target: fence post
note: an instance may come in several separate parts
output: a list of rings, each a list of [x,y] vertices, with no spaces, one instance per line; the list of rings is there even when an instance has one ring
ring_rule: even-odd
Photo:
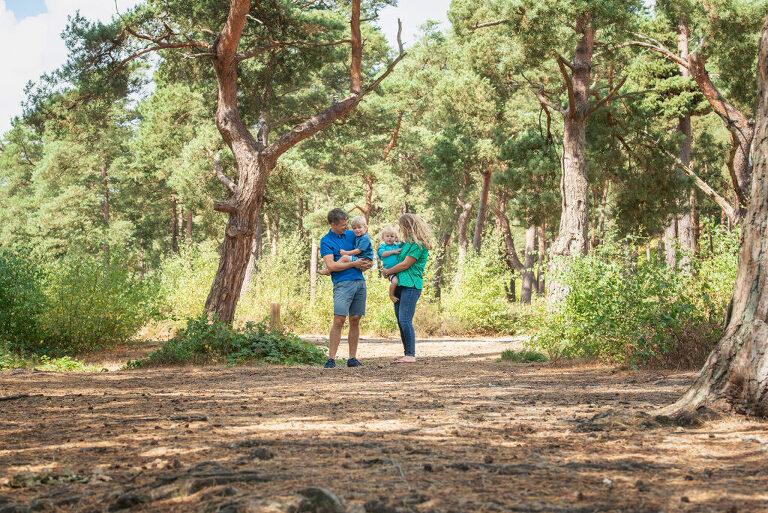
[[[280,303],[276,303],[272,302],[270,305],[270,326],[273,328],[280,328]]]

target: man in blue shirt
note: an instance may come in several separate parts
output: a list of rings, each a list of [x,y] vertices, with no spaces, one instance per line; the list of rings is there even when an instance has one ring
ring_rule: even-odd
[[[372,260],[358,259],[351,262],[338,262],[341,256],[340,250],[350,251],[354,249],[355,233],[351,230],[347,230],[348,215],[344,210],[336,208],[330,211],[326,216],[331,230],[321,239],[320,250],[325,266],[330,271],[333,284],[334,316],[329,338],[329,358],[324,368],[335,368],[335,358],[341,338],[341,332],[346,322],[346,318],[349,317],[349,329],[348,338],[349,352],[348,367],[355,367],[363,365],[356,359],[356,354],[359,337],[359,326],[361,318],[365,313],[367,289],[362,272],[372,267]]]

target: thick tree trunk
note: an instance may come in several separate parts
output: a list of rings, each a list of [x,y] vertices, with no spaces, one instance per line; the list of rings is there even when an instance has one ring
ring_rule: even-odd
[[[562,211],[558,236],[551,247],[552,256],[568,256],[587,253],[588,245],[588,196],[587,163],[585,152],[585,132],[589,106],[591,67],[594,43],[594,30],[588,22],[580,21],[578,26],[581,36],[577,42],[573,64],[572,77],[567,85],[569,89],[569,107],[564,116],[563,151],[561,167],[562,171],[561,181]],[[551,291],[556,295],[555,287]]]
[[[527,304],[531,303],[535,279],[534,270],[534,266],[536,255],[535,245],[536,239],[536,226],[532,225],[527,228],[526,235],[524,265],[524,269],[522,273],[522,286],[521,290],[520,301]]]
[[[691,196],[690,191],[685,191],[680,201],[685,208],[684,212],[677,217],[677,244],[682,253],[681,258],[678,265],[680,269],[688,269],[691,262],[691,257],[695,251],[696,245],[694,222],[694,206],[690,200]],[[692,137],[691,132],[691,116],[686,116],[679,119],[677,131],[683,135],[679,157],[683,164],[689,165],[691,160]],[[679,22],[678,29],[678,52],[682,60],[688,60],[689,53],[688,46],[688,31],[686,19],[682,18]],[[689,78],[690,73],[687,67],[679,65],[681,75],[685,78]],[[679,173],[685,173],[681,169]]]
[[[760,41],[758,73],[758,107],[755,128],[755,144],[752,155],[754,165],[747,211],[742,226],[742,235],[737,275],[724,335],[708,359],[693,385],[679,401],[667,409],[667,412],[691,409],[713,401],[726,400],[736,411],[758,416],[768,416],[768,247],[765,243],[768,237],[768,18],[766,18]]]
[[[492,175],[492,171],[487,171],[482,174],[482,180],[481,191],[477,215],[473,240],[473,248],[476,253],[481,252],[482,240],[482,236],[486,214],[489,193]]]
[[[468,202],[464,202],[461,198],[458,198],[458,202],[460,210],[457,223],[458,243],[458,251],[457,276],[461,274],[466,259],[468,247],[467,229],[469,216],[472,209],[472,204]]]

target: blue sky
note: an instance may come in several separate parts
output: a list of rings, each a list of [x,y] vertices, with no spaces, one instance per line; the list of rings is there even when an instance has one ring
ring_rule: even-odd
[[[16,19],[21,20],[28,17],[38,15],[46,12],[47,11],[44,0],[6,0],[6,8],[13,12]]]

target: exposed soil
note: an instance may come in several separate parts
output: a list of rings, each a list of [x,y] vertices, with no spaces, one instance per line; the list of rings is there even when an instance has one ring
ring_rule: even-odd
[[[694,373],[623,371],[597,365],[516,365],[497,361],[499,351],[517,345],[513,340],[422,341],[416,346],[421,360],[414,364],[393,364],[390,359],[401,352],[395,341],[365,341],[358,352],[366,367],[326,369],[305,367],[175,368],[87,373],[63,373],[22,370],[0,371],[0,512],[52,509],[75,511],[337,511],[380,513],[431,512],[763,512],[768,511],[768,422],[727,415],[690,428],[622,421],[674,401],[692,380]],[[317,490],[296,491],[318,486],[334,492],[344,504],[343,508]]]

